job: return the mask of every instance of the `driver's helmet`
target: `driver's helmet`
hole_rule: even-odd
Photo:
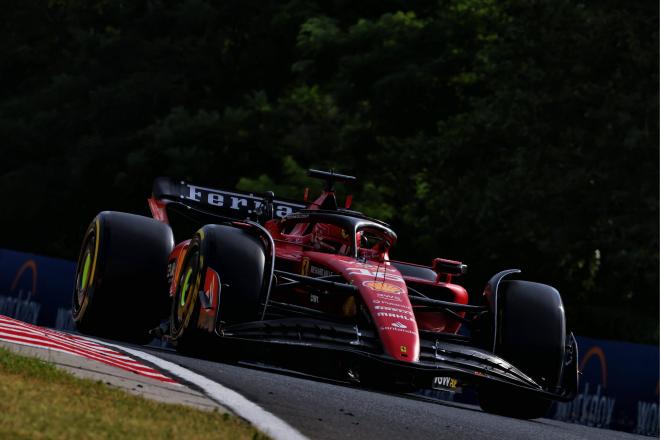
[[[324,223],[318,223],[313,227],[312,234],[312,244],[318,251],[335,253],[342,255],[347,255],[350,253],[352,242],[350,234],[347,231],[340,227],[335,225]]]

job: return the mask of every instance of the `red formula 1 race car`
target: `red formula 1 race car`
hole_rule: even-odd
[[[542,284],[508,278],[521,271],[515,269],[499,272],[487,282],[484,292],[470,301],[467,291],[453,280],[467,271],[461,262],[436,258],[430,267],[390,260],[389,253],[398,238],[389,225],[347,208],[338,208],[333,183],[355,181],[354,177],[310,169],[309,175],[325,180],[325,190],[311,204],[276,199],[272,193],[261,196],[234,191],[220,191],[166,178],[156,179],[149,203],[154,219],[120,212],[102,212],[92,221],[82,243],[73,298],[73,318],[80,332],[146,344],[154,335],[166,338],[182,352],[227,356],[249,353],[277,353],[291,362],[303,364],[315,360],[361,384],[409,388],[439,388],[451,391],[463,385],[474,385],[483,410],[521,418],[543,417],[552,400],[570,400],[577,391],[577,347],[573,334],[567,334],[562,299],[555,288]]]

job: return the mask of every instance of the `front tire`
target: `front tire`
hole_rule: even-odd
[[[209,338],[217,326],[257,320],[260,313],[265,280],[265,254],[264,247],[260,240],[245,230],[225,225],[206,225],[196,233],[190,244],[179,272],[170,315],[170,336],[180,352],[196,355],[203,355],[209,343]],[[209,270],[213,270],[219,278],[219,288],[215,315],[220,322],[215,321],[211,327],[202,325],[199,321],[202,304],[198,295],[203,294],[203,284]],[[213,297],[207,301],[213,304]]]
[[[105,211],[99,214],[91,223],[84,237],[76,270],[76,278],[72,301],[72,317],[77,328],[81,333],[138,343],[147,343],[152,339],[148,331],[157,326],[161,318],[167,315],[167,307],[169,303],[166,273],[168,260],[174,241],[170,226],[150,218],[126,213]]]
[[[498,321],[499,325],[495,353],[515,366],[533,379],[546,390],[554,392],[560,383],[565,355],[566,329],[564,310],[559,292],[551,286],[527,281],[514,280],[501,282],[498,292]],[[543,417],[547,412],[552,402],[528,391],[496,383],[483,382],[479,387],[478,396],[480,405],[484,411],[517,418],[528,419]]]

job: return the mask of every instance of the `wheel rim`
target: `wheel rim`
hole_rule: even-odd
[[[80,302],[83,298],[84,294],[82,293],[85,291],[88,284],[89,276],[89,272],[91,265],[91,252],[87,251],[85,254],[83,267],[82,278],[78,285],[78,297]]]
[[[75,291],[73,305],[74,318],[84,309],[91,286],[93,282],[94,263],[96,248],[96,229],[91,227],[84,241],[83,251],[82,252],[76,268],[76,276]]]
[[[182,333],[187,323],[186,322],[190,315],[196,299],[194,292],[199,283],[199,249],[195,247],[189,250],[184,267],[179,278],[173,305],[172,322],[172,334],[176,337]]]
[[[184,307],[186,302],[186,298],[188,293],[190,277],[192,274],[192,267],[189,267],[185,277],[181,293],[180,306],[180,307]]]

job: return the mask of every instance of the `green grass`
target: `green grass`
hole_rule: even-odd
[[[181,405],[164,404],[133,395],[121,390],[108,387],[100,382],[77,378],[42,361],[14,354],[0,348],[0,438],[23,439],[193,439],[266,439],[267,437],[239,418],[215,411],[208,412]]]

